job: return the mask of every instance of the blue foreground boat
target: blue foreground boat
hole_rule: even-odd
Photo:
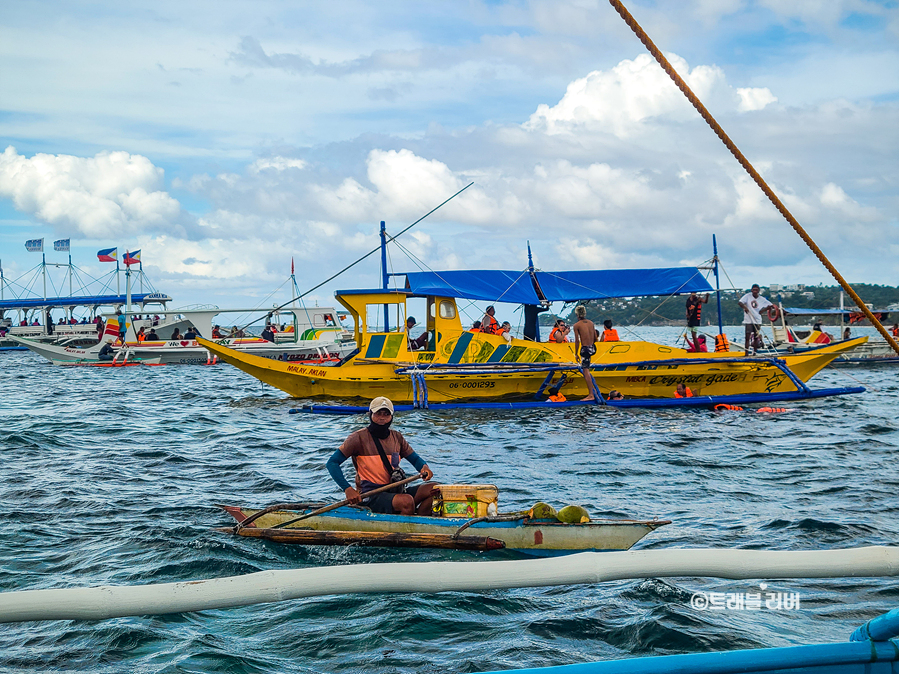
[[[893,640],[899,636],[899,608],[873,619],[853,632],[848,642],[775,648],[739,650],[720,652],[637,658],[624,660],[512,670],[518,674],[726,674],[759,672],[791,674],[899,674],[899,643]]]

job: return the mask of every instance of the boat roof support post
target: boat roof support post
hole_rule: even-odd
[[[716,284],[717,320],[718,318],[719,335],[723,334],[723,323],[722,319],[720,287],[719,270],[719,264],[716,237],[713,233],[713,250],[714,272]]]
[[[388,291],[388,275],[387,268],[386,245],[387,241],[386,236],[386,225],[385,221],[380,221],[381,257],[382,287],[384,291]],[[384,332],[389,332],[389,305],[383,304],[384,318]]]

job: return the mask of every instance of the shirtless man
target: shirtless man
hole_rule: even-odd
[[[575,310],[578,321],[571,327],[575,334],[575,352],[580,357],[582,370],[587,386],[589,395],[582,400],[589,401],[594,399],[595,383],[589,369],[591,357],[596,353],[595,343],[599,337],[594,323],[586,318],[586,308],[582,305],[578,305]]]

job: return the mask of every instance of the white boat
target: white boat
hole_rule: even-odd
[[[88,365],[105,362],[99,359],[99,353],[105,343],[111,342],[117,362],[139,362],[147,364],[213,364],[219,361],[194,339],[170,339],[176,333],[187,333],[192,326],[200,336],[213,336],[215,328],[213,321],[220,314],[260,314],[259,308],[222,310],[215,306],[201,309],[173,310],[161,316],[126,319],[127,331],[124,345],[117,343],[119,332],[118,320],[114,315],[108,318],[102,341],[91,346],[54,345],[13,335],[8,336],[16,343],[26,347],[57,365]],[[356,349],[353,335],[342,326],[337,310],[327,307],[290,307],[273,313],[272,317],[284,330],[278,329],[273,342],[254,336],[226,337],[215,340],[223,345],[241,352],[274,359],[315,363],[326,366],[338,362]],[[143,327],[147,333],[152,327],[161,339],[150,341],[138,341],[137,332]]]

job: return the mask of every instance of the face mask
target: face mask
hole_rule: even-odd
[[[392,422],[392,416],[386,424],[378,424],[372,419],[368,429],[373,436],[379,439],[386,439],[389,435],[389,428]]]

